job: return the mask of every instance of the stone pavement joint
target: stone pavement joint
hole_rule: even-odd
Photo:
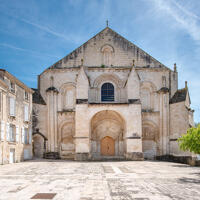
[[[10,199],[26,200],[30,199],[39,193],[57,194],[52,197],[53,200],[139,200],[189,200],[200,200],[200,167],[191,167],[187,165],[167,162],[143,161],[139,162],[135,161],[112,162],[108,161],[104,162],[81,162],[57,160],[45,160],[44,159],[6,165],[0,165],[0,200],[12,200]]]

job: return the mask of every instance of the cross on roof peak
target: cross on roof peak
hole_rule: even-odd
[[[106,27],[108,27],[108,20],[106,20]]]

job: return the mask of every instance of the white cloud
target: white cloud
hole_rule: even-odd
[[[34,55],[42,57],[40,56],[44,56],[56,58],[60,58],[57,56],[46,54],[41,54],[40,52],[31,50],[18,47],[5,43],[0,43],[0,46],[16,50],[25,52],[29,54],[30,54],[30,53]]]
[[[200,25],[199,23],[200,17],[192,13],[182,6],[175,1],[167,0],[169,1],[163,0],[151,0],[156,9],[160,12],[164,12],[163,11],[174,19],[179,28],[183,28],[196,42],[200,43]]]

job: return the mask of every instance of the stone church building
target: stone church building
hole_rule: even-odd
[[[173,71],[152,57],[144,51],[118,34],[110,28],[107,27],[85,43],[41,73],[38,77],[38,89],[34,89],[33,100],[33,137],[34,155],[37,157],[59,157],[63,159],[85,160],[118,159],[136,160],[151,159],[161,156],[169,155],[178,156],[185,156],[189,154],[179,150],[177,138],[193,125],[193,111],[190,107],[190,99],[188,91],[187,82],[184,89],[178,89],[178,75],[175,63]]]

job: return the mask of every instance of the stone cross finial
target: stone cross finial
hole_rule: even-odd
[[[83,66],[83,57],[81,60],[81,66]]]
[[[174,64],[174,72],[178,71],[177,70],[177,67],[175,62]]]
[[[106,27],[108,27],[108,20],[106,20]]]

